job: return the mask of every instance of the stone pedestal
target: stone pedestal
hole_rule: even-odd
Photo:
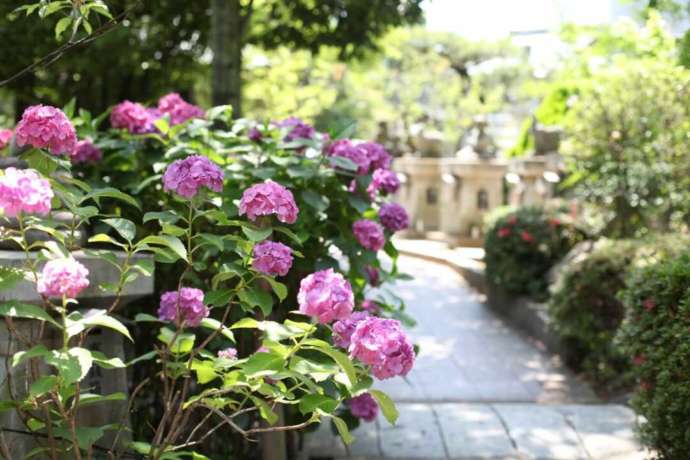
[[[553,184],[548,182],[543,175],[549,168],[546,157],[531,157],[517,159],[510,163],[509,172],[513,174],[520,179],[518,183],[514,184],[509,197],[509,203],[513,206],[537,205],[543,203],[553,195]]]
[[[402,185],[396,196],[396,201],[406,209],[410,217],[410,228],[406,235],[420,235],[426,232],[438,230],[440,225],[441,195],[442,190],[441,171],[441,159],[431,158],[404,157],[395,160],[394,165],[395,171],[404,176]]]
[[[112,265],[100,258],[77,251],[72,255],[89,269],[90,286],[79,295],[79,309],[108,308],[115,299],[113,293],[99,290],[99,285],[119,281],[119,271]],[[9,389],[7,374],[9,368],[14,391],[18,394],[27,394],[26,366],[11,367],[10,360],[14,353],[23,349],[16,341],[12,341],[4,321],[0,319],[0,399],[7,398]],[[83,391],[105,395],[116,393],[128,394],[127,369],[103,369],[94,365],[82,382]],[[80,409],[79,422],[80,426],[99,426],[119,423],[126,408],[126,401],[112,401],[90,405]],[[109,358],[117,357],[125,361],[124,337],[115,331],[99,328],[93,330],[87,340],[86,348],[104,353]],[[141,275],[134,281],[126,285],[118,308],[155,292],[153,278]],[[15,300],[26,303],[42,304],[33,282],[23,281],[6,291],[0,291],[0,301]],[[36,446],[31,436],[9,432],[5,432],[5,438],[16,458],[21,458]],[[0,427],[24,432],[25,428],[15,411],[0,412]],[[3,250],[0,254],[0,265],[22,267],[25,260],[24,252]],[[25,335],[37,337],[39,321],[15,320],[14,325]],[[53,328],[46,326],[43,342],[47,348],[58,348],[61,344],[61,339]],[[52,368],[42,365],[36,371],[40,375],[54,372]],[[108,447],[113,439],[111,434],[99,442]],[[125,253],[113,251],[119,262],[123,260]],[[124,432],[119,439],[128,440],[128,433]],[[137,255],[132,261],[150,257]]]

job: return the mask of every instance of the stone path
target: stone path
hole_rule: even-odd
[[[462,278],[449,268],[435,263],[403,256],[400,261],[401,270],[414,276],[414,280],[396,286],[395,293],[406,301],[409,313],[419,321],[417,327],[410,330],[413,340],[421,346],[414,370],[405,378],[377,382],[376,387],[387,392],[397,403],[400,414],[399,422],[393,427],[383,420],[363,425],[353,433],[358,438],[348,452],[326,423],[307,440],[311,458],[398,459],[452,460],[492,459],[589,460],[594,459],[629,460],[645,458],[633,437],[634,415],[627,407],[600,404],[590,389],[578,380],[553,357],[545,353],[529,340],[511,329],[482,304],[482,298],[468,287]]]

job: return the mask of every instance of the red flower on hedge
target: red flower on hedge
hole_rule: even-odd
[[[533,243],[535,240],[533,236],[528,232],[527,231],[523,231],[521,234],[521,237],[524,242],[529,243]]]
[[[509,217],[506,222],[510,225],[515,225],[518,221],[518,217],[514,215],[513,215]]]
[[[646,362],[646,357],[644,353],[641,353],[634,357],[633,362],[636,366],[640,366]]]
[[[500,238],[504,238],[510,235],[511,231],[510,228],[506,227],[501,227],[503,228],[498,229],[497,234]]]
[[[656,304],[654,300],[651,298],[647,298],[647,299],[643,301],[643,307],[648,311],[650,311],[655,308]]]
[[[557,218],[553,218],[549,220],[549,225],[552,227],[558,227],[562,224],[560,220]]]

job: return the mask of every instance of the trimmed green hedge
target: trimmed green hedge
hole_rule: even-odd
[[[671,460],[690,459],[690,352],[690,253],[677,258],[656,263],[635,272],[622,294],[627,314],[619,336],[622,347],[634,360],[639,387],[632,401],[633,408],[646,419],[641,426],[640,432],[643,442],[658,452],[658,458]]]
[[[546,299],[548,283],[547,276],[549,271],[582,237],[582,233],[576,229],[568,215],[564,212],[547,210],[537,207],[522,207],[495,219],[488,227],[484,243],[487,281],[493,285],[501,288],[510,294],[524,294],[540,300]]]

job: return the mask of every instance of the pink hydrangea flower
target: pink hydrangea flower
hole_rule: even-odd
[[[372,314],[375,314],[379,312],[380,308],[378,304],[374,301],[369,299],[366,299],[362,301],[361,306],[363,310],[368,312]]]
[[[334,156],[346,158],[352,161],[357,167],[356,173],[361,175],[368,173],[371,162],[366,150],[360,146],[362,144],[356,144],[347,139],[341,139],[333,142],[329,145],[326,152],[328,156]]]
[[[409,218],[405,209],[400,205],[396,203],[386,203],[379,209],[379,218],[383,226],[389,230],[394,232],[406,229],[409,225]]]
[[[333,324],[333,341],[336,346],[345,349],[349,348],[351,341],[351,337],[358,323],[370,316],[368,312],[354,312],[352,315]]]
[[[314,128],[299,118],[295,117],[290,117],[276,124],[281,128],[287,128],[287,133],[284,138],[284,141],[289,142],[299,139],[314,139],[316,132]]]
[[[365,273],[368,279],[369,284],[374,287],[378,286],[380,283],[380,275],[379,270],[375,267],[369,265],[365,267]]]
[[[215,192],[222,191],[224,174],[220,168],[206,157],[198,155],[191,155],[181,160],[177,160],[168,166],[163,176],[164,191],[172,191],[185,198],[192,199],[203,186]]]
[[[373,201],[376,192],[380,190],[387,194],[395,193],[400,188],[400,182],[395,172],[387,169],[376,169],[372,176],[372,180],[367,188],[367,191]]]
[[[72,163],[95,163],[101,160],[102,156],[102,151],[92,143],[92,139],[88,138],[83,140],[78,141],[74,150],[70,155]]]
[[[40,294],[47,297],[60,297],[65,296],[71,298],[76,298],[82,290],[89,286],[89,282],[88,278],[89,272],[87,268],[73,258],[56,259],[48,261],[43,268],[37,284],[37,289]]]
[[[314,317],[321,323],[327,323],[348,318],[352,313],[354,306],[354,297],[350,283],[339,273],[335,273],[332,268],[315,272],[301,280],[300,287],[297,298],[300,312],[306,315]]]
[[[74,150],[77,140],[75,128],[64,113],[59,109],[51,106],[35,105],[27,108],[24,112],[21,120],[15,129],[16,142],[19,147],[27,145],[41,149],[47,149],[55,155],[68,154]]]
[[[260,216],[276,214],[279,221],[291,224],[295,222],[299,211],[292,194],[287,188],[271,180],[267,180],[266,182],[257,184],[245,190],[241,199],[239,207],[239,215],[246,214],[249,219],[254,221]]]
[[[365,150],[370,161],[370,165],[372,169],[389,169],[392,162],[392,156],[388,152],[381,144],[374,142],[364,142],[358,145]]]
[[[385,379],[397,376],[404,376],[410,371],[414,363],[415,356],[413,347],[409,339],[402,329],[399,321],[372,316],[358,323],[351,337],[351,344],[349,348],[350,356],[357,359],[363,363],[372,366],[372,374],[379,379]]]
[[[32,169],[23,170],[12,167],[9,167],[4,170],[4,174],[0,176],[0,207],[3,211],[4,215],[8,217],[15,217],[21,212],[28,214],[47,215],[51,209],[51,201],[54,195],[51,187],[49,181],[41,177],[38,172]]]
[[[347,401],[347,404],[353,416],[363,419],[367,422],[372,422],[377,418],[379,411],[379,407],[375,399],[371,395],[370,393],[364,393]]]
[[[177,93],[173,92],[161,97],[158,102],[158,110],[162,113],[168,114],[170,117],[170,121],[171,125],[175,125],[183,123],[188,120],[194,118],[202,118],[206,115],[203,109],[187,102]]]
[[[232,347],[228,347],[228,348],[218,351],[217,356],[220,358],[228,359],[229,360],[233,360],[237,358],[238,353],[236,349]]]
[[[352,230],[359,243],[366,249],[377,251],[383,248],[385,244],[385,237],[383,229],[379,224],[371,220],[365,219],[361,219],[354,222]]]
[[[253,268],[262,273],[274,276],[285,276],[289,271],[293,262],[292,252],[291,248],[281,243],[272,241],[264,241],[254,246],[253,251],[253,260],[252,264]]]
[[[164,321],[182,321],[185,325],[195,327],[199,325],[203,319],[207,317],[209,313],[209,309],[203,304],[204,294],[202,290],[194,288],[182,287],[179,292],[175,291],[166,292],[161,295],[160,304],[158,311],[159,318]]]
[[[0,132],[0,150],[1,150],[8,146],[10,142],[13,135],[13,131],[10,129],[1,129]]]
[[[248,131],[247,135],[248,135],[249,140],[253,142],[259,142],[262,140],[263,136],[262,132],[257,128],[255,127],[251,127]]]
[[[110,122],[112,127],[118,129],[125,129],[133,134],[141,134],[154,132],[156,129],[153,123],[159,116],[158,112],[154,110],[149,110],[140,104],[126,100],[112,108],[110,116]]]

